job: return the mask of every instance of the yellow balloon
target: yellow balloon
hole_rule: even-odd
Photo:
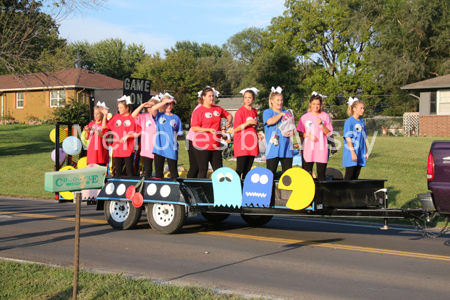
[[[291,190],[292,193],[286,204],[287,207],[294,210],[300,210],[304,209],[310,205],[314,198],[315,194],[315,184],[312,177],[308,172],[303,169],[299,168],[291,168],[286,171],[281,177],[279,181],[278,188],[284,190]]]
[[[61,143],[67,136],[64,130],[60,128],[59,131],[59,142]],[[50,133],[50,139],[54,144],[56,141],[56,129],[52,129]]]
[[[83,157],[79,159],[77,165],[77,169],[82,169],[87,167],[87,157]]]
[[[73,192],[67,191],[63,192],[61,192],[59,193],[61,197],[62,197],[67,200],[72,200],[74,199],[73,194]]]
[[[58,171],[61,171],[74,170],[75,168],[71,166],[65,166]]]
[[[68,191],[64,191],[59,193],[61,197],[62,197],[67,200],[73,200],[73,192]],[[62,168],[58,171],[61,171],[74,170],[75,168],[71,166],[66,166]]]

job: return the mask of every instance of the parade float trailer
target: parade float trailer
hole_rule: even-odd
[[[211,175],[211,179],[169,178],[112,177],[105,172],[99,190],[86,186],[76,189],[83,191],[88,197],[80,197],[89,204],[96,205],[97,210],[103,210],[108,223],[115,229],[132,229],[140,219],[144,209],[150,226],[160,233],[170,234],[179,231],[185,223],[186,218],[200,214],[208,220],[214,222],[224,221],[230,214],[240,215],[250,226],[261,226],[269,222],[274,216],[305,217],[337,217],[376,218],[385,220],[382,229],[388,229],[388,219],[411,219],[417,228],[426,236],[431,236],[418,225],[417,220],[423,220],[425,224],[436,218],[440,212],[431,205],[433,199],[427,195],[419,197],[421,204],[408,209],[388,208],[388,195],[385,186],[386,180],[356,180],[350,181],[342,180],[342,176],[328,177],[326,181],[316,181],[309,173],[297,167],[287,170],[278,180],[274,180],[273,175],[269,170],[259,167],[252,169],[243,182],[234,170],[225,167],[217,170]],[[50,137],[55,143],[55,154],[53,158],[56,172],[46,173],[46,191],[55,192],[57,199],[61,200],[61,195],[73,196],[69,186],[65,189],[57,186],[58,176],[69,176],[73,173],[83,176],[96,171],[88,171],[90,166],[82,166],[80,157],[77,163],[77,169],[70,165],[73,159],[81,150],[81,142],[74,137],[72,142],[64,131],[72,132],[72,124],[58,123]],[[63,154],[68,156],[63,159],[59,156],[61,139],[67,144]],[[446,224],[440,234],[444,234],[448,229]],[[68,164],[58,172],[60,165]],[[68,126],[64,130],[59,126]]]
[[[386,180],[360,180],[348,181],[342,180],[314,181],[310,174],[300,168],[293,168],[285,172],[280,179],[274,181],[270,172],[266,168],[257,167],[250,171],[243,183],[231,168],[221,168],[212,173],[212,179],[190,179],[184,178],[170,179],[136,178],[114,177],[107,179],[104,187],[94,201],[98,210],[104,210],[106,220],[114,229],[132,229],[140,219],[142,211],[145,210],[150,226],[159,233],[170,234],[179,231],[185,223],[186,217],[197,216],[199,212],[208,220],[214,222],[224,221],[230,214],[240,215],[250,226],[261,226],[269,222],[273,216],[308,217],[359,217],[384,219],[385,225],[382,229],[388,229],[388,219],[415,218],[423,217],[426,212],[422,209],[400,209],[388,208],[388,199],[387,190],[384,186]]]

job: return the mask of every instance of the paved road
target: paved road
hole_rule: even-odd
[[[410,228],[395,228],[390,231],[382,231],[375,225],[361,225],[329,222],[318,219],[284,219],[276,218],[262,228],[248,228],[239,216],[231,217],[218,226],[206,222],[202,217],[190,218],[180,234],[172,235],[161,235],[152,230],[147,223],[144,214],[136,229],[127,231],[113,230],[104,220],[103,213],[83,204],[82,209],[80,264],[84,269],[142,276],[165,283],[192,284],[247,295],[262,295],[270,298],[307,299],[450,299],[450,235],[433,240],[423,238]],[[75,205],[71,203],[57,203],[52,201],[0,198],[0,257],[19,259],[68,266],[73,263]]]

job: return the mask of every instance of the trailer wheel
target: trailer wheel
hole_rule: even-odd
[[[184,206],[180,205],[169,204],[155,203],[151,203],[146,206],[146,213],[149,224],[154,229],[159,233],[164,234],[171,234],[176,232],[180,230],[184,224],[186,217]]]
[[[132,205],[131,206],[131,202],[121,201],[105,201],[104,206],[104,211],[105,217],[107,221],[110,226],[116,229],[125,230],[132,229],[139,221],[141,217],[142,212],[142,208],[137,208]]]
[[[242,219],[251,226],[257,227],[262,226],[268,223],[273,217],[274,216],[268,215],[243,215],[241,214]]]
[[[213,222],[221,222],[227,219],[230,215],[231,214],[214,214],[205,212],[201,212],[202,216],[208,221]]]

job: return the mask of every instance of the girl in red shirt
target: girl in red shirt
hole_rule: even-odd
[[[131,114],[133,108],[131,104],[129,96],[124,96],[118,99],[118,109],[119,113],[115,115],[108,121],[107,120],[108,109],[102,109],[103,116],[104,114],[102,124],[103,129],[107,129],[113,134],[113,145],[112,145],[115,168],[115,176],[122,176],[123,162],[125,161],[127,177],[133,177],[133,162],[135,142],[135,138],[138,136],[141,129],[135,122]]]
[[[96,106],[94,109],[94,120],[84,127],[85,136],[84,138],[89,141],[89,144],[87,152],[87,164],[97,164],[102,166],[106,166],[108,159],[108,151],[104,142],[103,137],[106,130],[102,128],[102,123],[103,115],[100,107]]]
[[[220,107],[214,105],[215,96],[216,94],[214,89],[210,87],[207,87],[202,91],[200,101],[202,105],[193,112],[191,125],[194,132],[194,136],[192,142],[199,170],[198,173],[197,178],[206,178],[208,167],[208,163],[211,163],[213,170],[215,170],[222,167],[222,159],[221,142],[222,134],[220,129],[222,117],[227,119],[227,128],[231,127],[232,117],[229,113]]]
[[[251,169],[255,156],[259,156],[258,140],[256,132],[256,128],[258,124],[257,117],[257,110],[252,107],[256,96],[259,91],[255,88],[251,88],[242,90],[244,105],[235,113],[234,128],[234,152],[237,162],[236,173],[244,179],[247,174]]]

